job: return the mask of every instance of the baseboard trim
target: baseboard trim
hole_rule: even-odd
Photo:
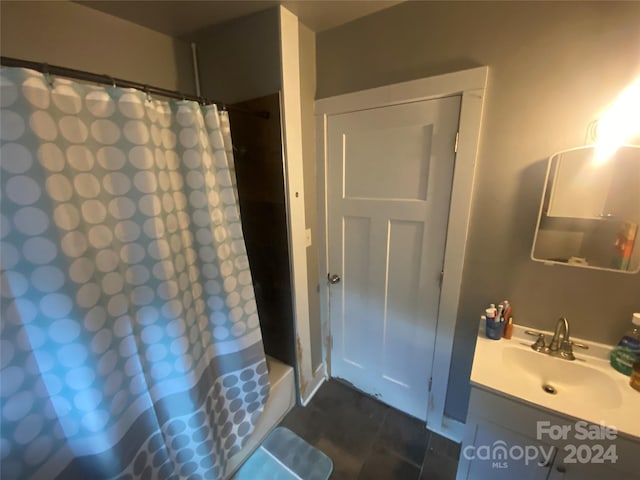
[[[441,425],[427,425],[428,429],[453,441],[457,443],[461,443],[463,438],[465,424],[459,421],[445,415]]]
[[[315,371],[311,384],[307,387],[310,392],[309,396],[302,403],[303,406],[307,406],[327,378],[324,373],[324,365],[321,363]]]

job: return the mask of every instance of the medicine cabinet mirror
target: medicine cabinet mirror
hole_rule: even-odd
[[[600,153],[595,146],[587,146],[564,150],[553,155],[550,159],[532,251],[533,260],[553,264],[557,263],[582,267],[633,273],[640,271],[640,146],[621,146],[609,159],[599,159]]]

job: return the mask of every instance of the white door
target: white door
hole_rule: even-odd
[[[454,149],[460,109],[460,96],[444,98],[328,116],[327,175],[329,272],[342,278],[330,287],[330,317],[333,340],[331,354],[331,375],[351,382],[354,386],[411,415],[424,420],[427,415],[428,392],[439,303],[441,278],[455,156]]]

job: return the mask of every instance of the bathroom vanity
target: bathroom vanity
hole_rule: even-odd
[[[619,480],[638,479],[640,472],[640,394],[629,386],[629,378],[611,368],[608,361],[609,346],[583,341],[590,349],[576,351],[573,361],[534,351],[531,347],[535,339],[524,334],[524,328],[515,325],[513,339],[495,341],[486,338],[482,325],[477,340],[471,377],[472,391],[457,475],[458,480],[510,479],[597,480],[608,478]]]

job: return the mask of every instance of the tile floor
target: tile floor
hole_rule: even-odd
[[[280,424],[290,429],[329,456],[335,464],[331,480],[451,480],[455,478],[460,445],[424,428],[424,424],[338,381],[333,379],[324,383],[307,407],[296,406]]]

